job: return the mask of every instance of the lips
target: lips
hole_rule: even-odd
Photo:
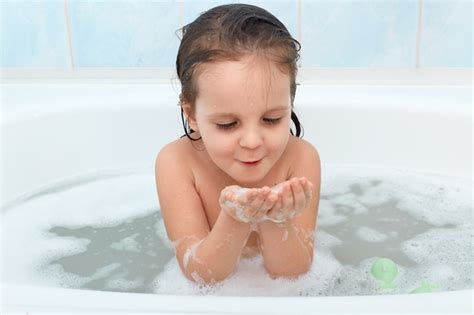
[[[251,166],[253,166],[259,164],[259,162],[262,160],[260,159],[261,160],[251,161],[241,161],[244,165]]]

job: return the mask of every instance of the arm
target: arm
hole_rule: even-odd
[[[251,231],[249,224],[236,221],[222,210],[213,228],[206,237],[202,238],[196,237],[190,234],[178,239],[176,243],[176,255],[180,266],[183,272],[188,279],[198,282],[210,283],[223,280],[232,273],[240,258],[242,250],[246,243]]]
[[[250,225],[235,220],[222,210],[211,232],[200,197],[195,188],[191,170],[185,167],[186,163],[180,162],[179,148],[171,144],[161,150],[155,162],[155,176],[160,205],[168,236],[175,246],[176,256],[182,271],[187,278],[194,281],[202,280],[207,283],[224,279],[232,272],[239,259],[242,250],[250,233]]]
[[[256,216],[261,216],[274,205],[276,198],[266,198],[270,191],[268,187],[261,189],[244,190],[237,186],[229,186],[222,191],[219,201],[221,210],[212,230],[210,230],[200,197],[195,188],[191,171],[183,166],[187,164],[178,161],[183,154],[178,154],[172,146],[167,146],[158,155],[155,166],[157,187],[161,209],[169,239],[175,243],[176,254],[181,270],[190,280],[201,281],[207,283],[222,280],[232,273],[240,257],[251,231],[251,223]]]
[[[294,178],[285,184],[291,186],[286,191],[284,187],[279,194],[281,201],[268,213],[276,211],[278,207],[286,211],[289,209],[293,210],[301,206],[303,209],[299,215],[293,218],[288,218],[285,222],[277,223],[268,220],[261,222],[258,226],[258,230],[261,242],[261,248],[264,259],[265,267],[270,274],[274,276],[297,276],[308,271],[311,265],[313,256],[313,238],[318,210],[320,186],[320,160],[317,152],[310,144],[305,143],[302,154],[298,155],[301,159],[291,171],[290,177],[305,177],[310,181],[306,187],[305,180]],[[307,194],[308,186],[313,193]]]

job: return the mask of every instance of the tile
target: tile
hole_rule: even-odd
[[[414,67],[416,59],[416,37],[418,10],[418,0],[401,1],[389,0],[385,1],[351,0],[320,1],[302,0],[302,65],[308,67]]]
[[[77,67],[173,67],[179,43],[176,33],[179,26],[178,1],[77,1],[70,1],[70,11],[74,53]]]
[[[64,10],[64,1],[0,1],[1,13],[1,42],[2,52],[1,67],[21,67],[44,68],[68,68],[70,64],[67,36],[67,31]]]
[[[473,2],[469,1],[425,1],[423,3],[423,14],[420,53],[420,63],[421,67],[441,67],[472,68],[473,48],[472,50],[473,40]]]
[[[73,52],[76,67],[173,67],[179,43],[179,28],[195,19],[200,13],[217,5],[236,2],[247,3],[263,7],[279,18],[302,44],[302,67],[414,67],[416,59],[416,39],[418,23],[418,0],[301,0],[301,34],[298,27],[298,0],[251,0],[247,1],[217,0],[198,1],[157,0],[123,1],[109,0],[94,1],[88,0],[69,0],[69,14],[71,19]],[[64,5],[64,0],[34,0],[11,1],[1,1],[1,38],[2,54],[1,67],[70,68],[70,62]],[[420,67],[435,68],[443,67],[466,68],[472,67],[472,0],[423,0],[423,14],[420,47]]]

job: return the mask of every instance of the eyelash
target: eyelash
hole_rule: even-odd
[[[232,123],[222,124],[217,124],[215,125],[219,128],[217,129],[221,129],[225,130],[230,129],[236,125],[238,123],[236,122],[230,122]]]
[[[218,129],[227,130],[231,129],[238,123],[234,121],[234,122],[229,123],[225,124],[216,124],[216,125]],[[281,119],[281,117],[277,118],[263,118],[264,122],[270,125],[274,125],[278,123]]]
[[[264,118],[263,120],[267,123],[271,125],[277,124],[281,119],[281,117],[277,117],[279,118]]]

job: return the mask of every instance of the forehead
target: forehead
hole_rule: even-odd
[[[255,56],[247,56],[237,61],[223,61],[204,64],[200,70],[200,74],[197,77],[197,97],[196,102],[200,99],[209,102],[223,103],[234,102],[253,103],[268,102],[272,103],[276,101],[280,103],[290,101],[290,74],[284,71],[274,62],[266,58]]]

